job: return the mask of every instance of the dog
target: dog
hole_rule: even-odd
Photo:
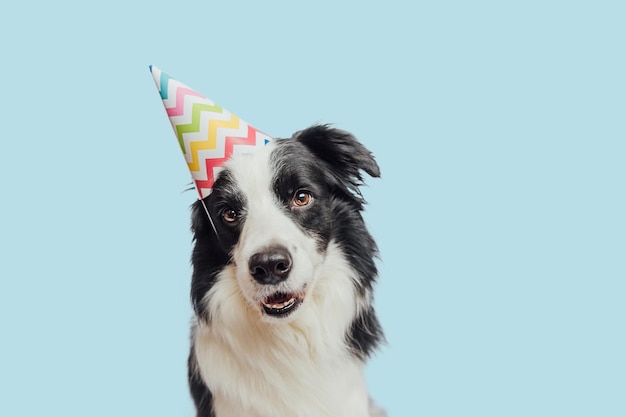
[[[189,387],[199,417],[369,417],[386,415],[369,398],[364,373],[365,361],[385,339],[373,306],[373,289],[377,276],[378,249],[362,218],[365,201],[359,189],[364,184],[362,172],[379,178],[379,168],[372,154],[350,133],[325,125],[314,125],[286,139],[276,139],[254,153],[233,155],[218,174],[210,195],[191,205],[193,239],[191,296],[194,312],[188,368]]]

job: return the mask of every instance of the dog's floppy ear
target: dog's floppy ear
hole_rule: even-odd
[[[361,174],[361,170],[373,177],[380,177],[380,169],[371,152],[364,146],[351,134],[343,130],[332,128],[328,125],[315,125],[294,134],[293,138],[303,144],[320,159],[328,164],[331,168],[352,191],[360,196],[358,187],[363,184],[363,178]]]

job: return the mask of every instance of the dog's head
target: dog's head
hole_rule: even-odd
[[[359,187],[362,183],[362,170],[375,178],[379,176],[379,169],[371,153],[349,133],[323,125],[318,125],[296,133],[291,139],[277,139],[253,154],[233,156],[220,172],[209,196],[193,205],[192,229],[195,241],[192,262],[194,268],[191,295],[196,314],[200,320],[210,321],[210,305],[215,284],[222,279],[236,280],[236,296],[245,299],[248,307],[266,320],[277,321],[293,318],[315,285],[319,270],[324,267],[330,246],[338,247],[354,272],[353,283],[358,294],[367,295],[377,274],[373,259],[376,252],[375,243],[367,231],[360,214],[364,203]]]

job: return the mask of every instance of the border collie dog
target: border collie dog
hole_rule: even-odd
[[[296,133],[291,139],[277,139],[254,153],[233,155],[216,178],[211,195],[192,205],[192,230],[195,242],[192,257],[193,270],[191,296],[195,314],[189,363],[189,384],[199,417],[368,417],[385,415],[369,399],[364,374],[364,362],[384,338],[372,304],[372,293],[377,273],[375,262],[377,248],[364,223],[361,213],[365,202],[359,190],[363,182],[362,172],[378,178],[379,168],[371,153],[349,133],[322,124]]]

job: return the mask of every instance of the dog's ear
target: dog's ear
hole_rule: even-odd
[[[364,146],[351,134],[343,130],[332,128],[328,125],[315,125],[294,134],[293,138],[304,145],[321,160],[327,163],[349,188],[360,196],[357,188],[363,184],[362,170],[373,177],[380,177],[380,169],[371,152]]]
[[[200,200],[196,200],[191,206],[191,230],[194,234],[206,232],[209,226],[207,217],[202,207],[202,203]]]

